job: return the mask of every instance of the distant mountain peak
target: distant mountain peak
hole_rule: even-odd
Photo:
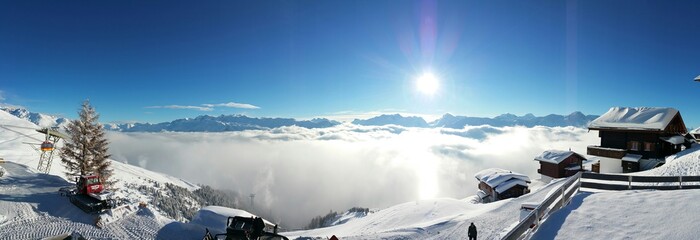
[[[385,114],[364,120],[358,119],[353,120],[352,123],[358,125],[379,126],[384,125],[388,125],[392,124],[407,127],[429,127],[428,123],[424,119],[420,117],[414,116],[407,116],[405,117],[397,113],[395,114]]]
[[[65,118],[61,117],[54,116],[46,114],[32,112],[24,108],[18,107],[12,107],[4,106],[0,108],[0,109],[9,113],[21,119],[23,119],[33,123],[41,127],[64,127],[68,124],[69,120]]]
[[[593,115],[585,115],[582,113],[577,111],[565,116],[554,114],[550,114],[542,117],[538,117],[530,113],[520,116],[509,113],[499,115],[493,118],[476,117],[458,116],[454,116],[446,114],[441,118],[433,122],[431,126],[436,127],[440,127],[460,129],[466,126],[471,126],[488,125],[497,127],[508,126],[524,126],[528,127],[539,126],[546,126],[550,127],[563,126],[585,127],[591,121],[599,116]]]
[[[201,115],[194,118],[189,118],[177,119],[170,122],[164,122],[155,124],[143,123],[119,124],[113,124],[108,126],[108,130],[128,132],[159,132],[163,131],[184,132],[216,132],[270,129],[287,126],[297,126],[307,128],[321,128],[332,127],[341,123],[323,118],[317,118],[310,120],[305,120],[299,121],[292,118],[280,118],[250,117],[239,114],[234,115],[221,115],[217,116]]]

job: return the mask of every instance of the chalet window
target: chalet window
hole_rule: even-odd
[[[653,151],[654,149],[654,144],[649,142],[644,142],[644,151]]]
[[[631,141],[630,143],[629,141],[629,146],[628,146],[630,150],[634,151],[638,151],[639,149],[639,142],[637,141]]]

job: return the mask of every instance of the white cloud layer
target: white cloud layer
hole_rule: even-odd
[[[244,103],[228,102],[229,103],[211,104],[203,104],[203,106],[208,107],[227,107],[232,108],[251,109],[259,109],[260,107],[249,104]]]
[[[144,108],[155,109],[163,108],[166,109],[190,109],[202,111],[212,111],[213,109],[214,108],[203,106],[195,106],[177,105],[168,105],[164,106],[148,106]]]
[[[158,109],[162,108],[167,109],[190,109],[202,111],[213,111],[215,107],[226,107],[230,108],[251,109],[259,109],[260,107],[249,104],[244,103],[228,102],[229,103],[209,104],[201,104],[201,106],[179,105],[152,106],[144,107],[151,109]],[[2,96],[0,94],[0,99]]]
[[[302,227],[314,216],[325,214],[330,210],[342,211],[354,206],[380,208],[418,199],[441,197],[463,198],[475,194],[478,185],[472,174],[486,168],[499,167],[526,174],[538,179],[537,170],[540,165],[532,159],[546,149],[570,149],[585,154],[586,146],[598,142],[597,135],[581,128],[565,127],[499,127],[481,126],[462,129],[425,129],[394,126],[358,126],[350,124],[342,124],[332,128],[308,129],[294,126],[262,131],[255,130],[238,132],[212,133],[109,133],[110,149],[114,159],[131,163],[217,188],[234,190],[245,196],[255,192],[256,205],[275,216],[285,226]]]

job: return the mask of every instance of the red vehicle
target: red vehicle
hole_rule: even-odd
[[[97,194],[101,193],[104,189],[104,187],[100,181],[99,177],[96,175],[90,175],[88,176],[82,176],[78,179],[77,186],[77,190],[79,194],[88,194],[90,193]]]
[[[71,203],[72,203],[85,212],[96,216],[95,224],[100,228],[107,224],[115,221],[130,214],[135,213],[138,209],[135,205],[122,201],[117,202],[112,191],[106,190],[98,175],[84,175],[76,178],[76,183],[75,187],[66,187],[60,189],[61,194],[68,196]]]
[[[105,190],[104,186],[101,182],[99,176],[95,175],[85,175],[77,178],[76,189],[62,189],[69,197],[71,203],[72,203],[87,213],[98,213],[111,208],[115,207],[116,204],[112,192]]]

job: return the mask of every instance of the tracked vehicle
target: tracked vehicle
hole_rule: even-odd
[[[261,217],[247,217],[235,216],[233,217],[228,217],[227,222],[226,233],[212,235],[207,228],[203,240],[288,240],[287,237],[280,235],[275,232],[264,232],[265,224]]]
[[[126,215],[136,212],[137,208],[128,204],[118,202],[114,196],[113,192],[106,190],[98,175],[84,175],[77,178],[75,187],[71,187],[61,188],[59,192],[68,197],[70,202],[85,212],[96,216],[95,221],[95,225],[101,228],[106,224],[117,220]]]

